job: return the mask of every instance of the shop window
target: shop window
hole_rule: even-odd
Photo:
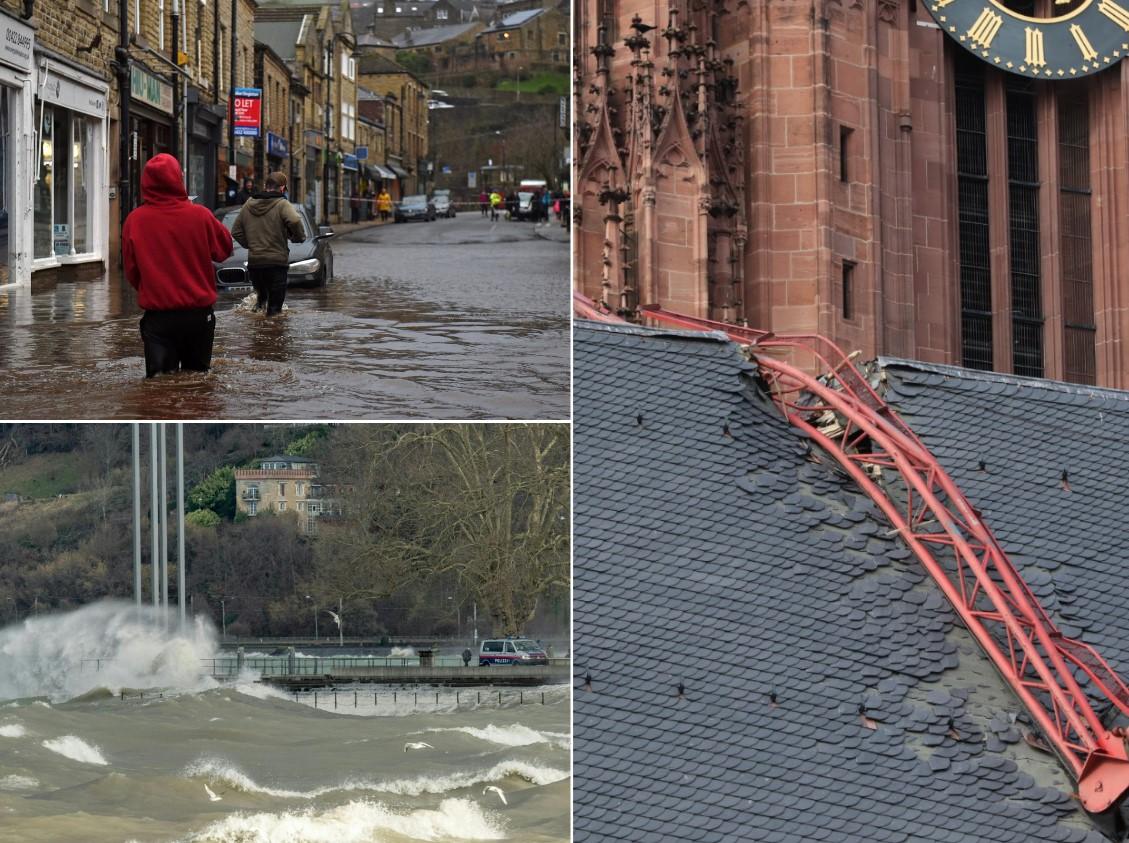
[[[37,175],[34,194],[34,257],[39,259],[85,253],[94,251],[91,221],[92,208],[89,193],[93,183],[92,163],[94,126],[92,120],[57,107],[40,103],[38,107],[39,118]]]
[[[10,88],[0,85],[0,199],[4,212],[0,220],[0,285],[11,283],[10,270],[10,251],[9,218],[8,210],[11,206],[9,167],[11,166],[11,128],[9,120],[9,108]]]

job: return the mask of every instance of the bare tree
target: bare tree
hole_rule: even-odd
[[[487,607],[500,633],[516,633],[535,615],[539,600],[555,588],[568,589],[569,479],[568,430],[563,425],[460,425],[400,429],[394,442],[370,449],[370,464],[359,469],[352,520],[345,526],[322,532],[318,550],[320,589],[349,598],[382,598],[414,583],[453,576],[480,607]]]

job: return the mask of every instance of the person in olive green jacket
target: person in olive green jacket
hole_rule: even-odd
[[[276,172],[267,176],[265,190],[254,194],[244,205],[233,227],[232,234],[235,240],[248,249],[248,273],[257,295],[255,312],[266,308],[266,315],[271,316],[280,312],[285,301],[289,263],[288,241],[301,242],[305,240],[306,234],[300,217],[285,195],[287,181],[284,174]]]

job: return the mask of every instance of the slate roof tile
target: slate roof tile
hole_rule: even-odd
[[[717,336],[577,323],[575,350],[575,837],[578,842],[603,840],[788,843],[807,841],[1071,841],[1098,842],[1068,797],[1007,757],[1011,721],[990,725],[1000,706],[1015,705],[997,680],[964,675],[965,662],[983,666],[981,653],[957,637],[953,613],[907,549],[895,540],[873,504],[828,468],[805,459],[808,446],[751,390],[750,367],[735,347]],[[1054,404],[1033,423],[1025,406],[1032,387],[887,363],[891,398],[992,518],[998,533],[1022,543],[1034,588],[1094,642],[1129,642],[1129,622],[1111,614],[1129,586],[1106,590],[1121,558],[1080,526],[1109,523],[1117,498],[1109,489],[1129,487],[1129,450],[1079,455],[1077,445],[1103,435],[1129,443],[1129,399],[1041,392],[1036,400]],[[878,728],[870,731],[857,711],[863,700]],[[1061,489],[1061,466],[1069,466],[1072,491]],[[986,417],[1008,420],[1007,432],[985,423]],[[686,684],[686,700],[673,698],[679,680]],[[950,716],[963,739],[948,736]],[[590,669],[594,691],[580,687]],[[999,751],[978,741],[998,740]]]

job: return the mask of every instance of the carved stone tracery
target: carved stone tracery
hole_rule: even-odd
[[[577,210],[587,201],[604,207],[600,255],[585,256],[583,242],[578,251],[578,277],[599,262],[604,306],[634,319],[636,308],[658,295],[658,265],[682,287],[673,293],[680,301],[699,302],[702,316],[729,321],[737,319],[746,239],[743,122],[738,110],[738,85],[732,62],[716,42],[701,35],[718,31],[717,18],[728,13],[724,0],[687,0],[671,4],[666,24],[634,17],[620,47],[610,44],[609,33],[617,2],[610,0],[596,28],[596,42],[576,67],[577,114],[575,142],[578,151]],[[686,221],[686,237],[664,240],[658,219],[686,218],[681,208],[697,209]]]

